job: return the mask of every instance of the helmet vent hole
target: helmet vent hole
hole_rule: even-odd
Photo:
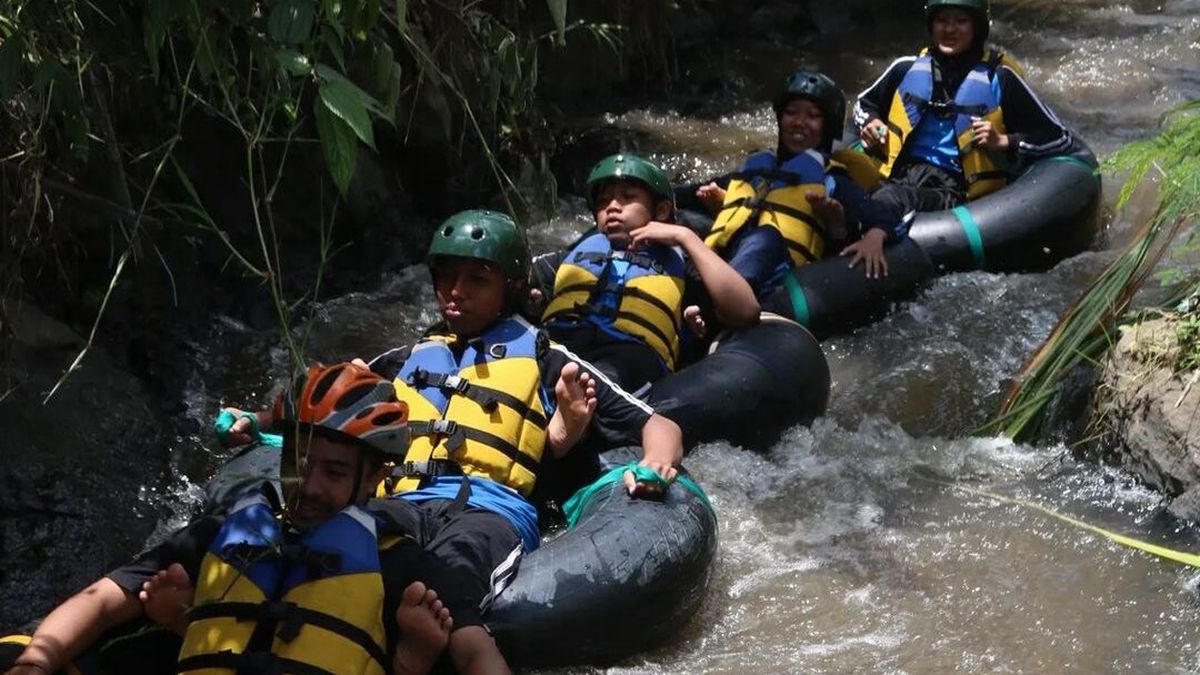
[[[476,228],[471,231],[470,236],[473,240],[482,240],[484,237],[484,231],[480,228]]]
[[[448,237],[452,236],[453,232],[453,228],[454,227],[450,226],[449,227],[445,227],[442,232],[442,236]]]
[[[317,382],[310,396],[310,405],[316,405],[321,401],[334,383],[342,373],[343,368],[335,368],[328,371],[321,380]]]
[[[375,390],[377,385],[373,382],[358,385],[348,390],[341,395],[334,405],[335,410],[344,410],[350,407]]]

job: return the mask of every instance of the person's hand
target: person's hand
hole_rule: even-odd
[[[846,236],[845,215],[844,208],[839,200],[814,192],[807,192],[805,196],[811,207],[814,214],[824,227],[827,238],[837,240],[844,240]]]
[[[864,262],[865,273],[867,278],[877,278],[888,275],[888,268],[886,259],[883,253],[883,243],[887,236],[884,230],[877,228],[872,228],[859,240],[845,247],[841,252],[842,256],[854,254],[848,267],[853,268],[860,261]]]
[[[1008,136],[999,132],[992,122],[976,117],[972,117],[972,146],[991,150],[1007,150],[1009,146]]]
[[[716,214],[723,206],[726,195],[726,191],[715,182],[711,182],[701,186],[697,189],[696,196],[703,206],[711,213]]]
[[[625,486],[631,497],[636,498],[661,498],[669,486],[677,477],[678,471],[671,463],[660,461],[650,458],[643,458],[638,465],[638,472],[643,476],[637,476],[634,471],[626,471],[623,477]]]
[[[689,237],[699,238],[694,231],[684,226],[656,221],[651,221],[641,227],[630,231],[630,249],[636,251],[644,245],[655,243],[670,246],[683,246]]]
[[[222,409],[222,413],[227,413],[235,417],[232,425],[223,433],[218,433],[218,439],[223,447],[228,448],[243,446],[258,440],[258,427],[255,415],[236,408],[229,407]]]
[[[695,335],[700,338],[704,338],[707,333],[706,324],[698,305],[690,305],[683,310],[683,319]]]
[[[885,123],[877,117],[869,121],[860,131],[859,137],[865,149],[869,151],[875,150],[883,146],[886,141],[888,129]]]

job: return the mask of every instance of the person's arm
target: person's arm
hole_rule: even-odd
[[[56,672],[68,664],[87,648],[96,643],[107,630],[142,615],[142,605],[135,594],[128,593],[109,578],[105,577],[95,582],[54,609],[40,624],[23,652],[6,675],[28,674],[45,675]]]
[[[853,120],[854,126],[865,149],[871,151],[883,146],[888,132],[886,124],[887,112],[890,108],[892,98],[897,87],[916,59],[910,56],[894,60],[879,78],[857,96],[853,112]]]
[[[1025,163],[1046,157],[1058,155],[1071,151],[1074,145],[1072,135],[1045,103],[1041,100],[1017,73],[1007,66],[1001,66],[997,72],[1000,85],[1006,131],[1004,143],[997,142],[997,149],[1006,150],[1010,159]]]
[[[759,304],[749,283],[704,243],[696,233],[685,227],[656,221],[652,221],[646,225],[630,232],[631,247],[635,249],[648,243],[681,247],[692,262],[712,300],[715,317],[723,324],[731,328],[739,328],[757,324],[760,312]]]

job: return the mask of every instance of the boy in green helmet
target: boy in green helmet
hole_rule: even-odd
[[[864,147],[883,161],[879,174],[885,179],[872,196],[903,213],[950,209],[1003,187],[1021,165],[1073,150],[1074,142],[1070,132],[1023,80],[1020,67],[1003,54],[987,48],[990,27],[989,0],[926,0],[925,15],[931,42],[919,55],[896,59],[878,80],[859,95],[854,111],[854,122]]]
[[[549,336],[593,362],[607,377],[640,396],[657,379],[679,366],[681,326],[685,319],[695,327],[703,326],[705,313],[729,329],[756,324],[760,309],[751,287],[691,229],[672,223],[674,204],[669,180],[660,168],[638,155],[623,153],[602,159],[592,170],[587,181],[588,203],[594,215],[595,229],[576,242],[570,250],[538,257],[534,275],[549,301],[542,318]]]
[[[442,321],[413,346],[390,351],[370,361],[371,370],[393,379],[399,399],[409,405],[408,428],[413,439],[407,455],[394,474],[394,499],[408,505],[407,527],[437,562],[416,575],[436,591],[455,619],[448,650],[461,673],[504,673],[508,667],[482,622],[491,601],[515,574],[520,555],[539,546],[537,512],[530,500],[546,456],[564,456],[588,431],[609,445],[642,445],[644,452],[641,463],[657,480],[638,482],[631,471],[624,476],[631,495],[658,494],[674,477],[683,452],[680,428],[599,375],[594,368],[555,343],[515,312],[528,295],[529,255],[523,231],[505,214],[476,210],[456,214],[435,231],[428,258]]]

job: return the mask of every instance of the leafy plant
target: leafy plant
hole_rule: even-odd
[[[1181,247],[1193,250],[1197,245],[1194,226],[1200,209],[1200,116],[1200,100],[1178,108],[1168,116],[1166,129],[1156,138],[1127,145],[1104,163],[1108,170],[1129,170],[1129,176],[1118,198],[1118,209],[1124,206],[1138,184],[1149,176],[1159,183],[1157,208],[1139,228],[1132,241],[1065,313],[1047,339],[1022,368],[1006,396],[998,417],[986,427],[1017,439],[1028,439],[1039,435],[1049,407],[1069,372],[1081,363],[1097,363],[1112,343],[1118,325],[1138,319],[1128,313],[1134,294],[1153,275],[1155,267],[1181,231],[1188,229]],[[1197,280],[1177,271],[1166,279],[1180,283],[1170,305],[1197,289]]]
[[[321,270],[334,253],[339,198],[348,195],[361,150],[378,151],[383,136],[392,144],[406,142],[421,102],[453,101],[457,106],[433,106],[461,156],[483,156],[494,182],[515,212],[523,199],[509,171],[529,166],[545,172],[553,144],[536,97],[539,45],[563,40],[568,30],[566,0],[547,0],[551,28],[524,14],[525,3],[499,3],[493,10],[466,0],[228,0],[122,0],[104,5],[73,0],[45,0],[0,6],[0,155],[0,300],[19,297],[24,280],[58,268],[60,283],[76,283],[66,265],[81,221],[91,217],[117,222],[111,246],[117,252],[87,345],[92,345],[108,302],[129,265],[146,257],[144,229],[175,230],[187,238],[210,237],[226,246],[230,262],[268,287],[282,328],[293,325],[295,311],[318,293],[321,276],[299,297],[286,297],[277,198],[282,179],[317,146],[337,194],[324,196],[319,182],[312,192],[318,210],[307,220],[316,225]],[[191,121],[199,117],[218,121],[236,137],[239,162],[228,182],[245,196],[253,234],[249,242],[214,215],[213,190],[205,191],[179,154]],[[302,345],[291,344],[295,359],[302,360]],[[0,328],[9,328],[0,304]],[[554,189],[552,179],[534,183]]]

